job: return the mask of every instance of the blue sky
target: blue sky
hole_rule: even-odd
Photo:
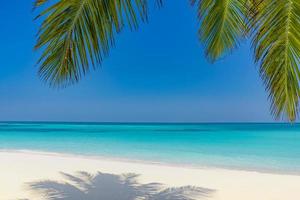
[[[167,2],[162,9],[156,9],[153,5],[149,18],[149,23],[141,25],[138,31],[133,32],[126,30],[117,37],[116,47],[112,50],[110,55],[97,70],[91,73],[78,84],[62,90],[52,89],[39,80],[35,63],[40,53],[33,50],[37,29],[37,25],[33,20],[36,13],[32,12],[32,1],[11,0],[1,4],[0,11],[0,45],[1,64],[0,71],[0,120],[27,121],[98,121],[121,122],[240,122],[256,121],[263,122],[273,121],[269,111],[269,103],[261,80],[258,74],[258,68],[254,63],[249,41],[242,42],[240,48],[212,65],[205,59],[203,47],[197,39],[197,22],[195,12],[188,2],[182,0]]]

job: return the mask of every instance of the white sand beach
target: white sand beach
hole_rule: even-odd
[[[149,164],[133,162],[80,157],[66,155],[25,152],[0,152],[0,200],[42,200],[46,199],[63,200],[94,200],[98,199],[105,200],[140,200],[144,199],[155,200],[199,200],[203,199],[218,200],[287,200],[300,199],[300,176],[296,175],[289,175],[265,173],[237,170],[218,169],[210,168],[192,168],[154,164]]]

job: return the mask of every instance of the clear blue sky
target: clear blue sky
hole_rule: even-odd
[[[36,13],[32,13],[32,1],[11,0],[1,4],[0,11],[0,53],[1,57],[0,78],[0,120],[77,121],[104,121],[129,122],[133,121],[162,122],[201,122],[272,121],[269,110],[269,105],[263,84],[258,74],[258,67],[254,65],[250,48],[249,42],[244,41],[239,48],[231,54],[214,64],[210,64],[205,58],[203,48],[197,39],[197,25],[196,14],[187,1],[178,0],[166,3],[162,9],[156,9],[152,6],[148,24],[143,24],[137,32],[124,31],[117,39],[116,47],[100,68],[89,75],[78,84],[63,90],[52,89],[39,80],[35,63],[40,53],[33,51],[37,27],[33,19]]]

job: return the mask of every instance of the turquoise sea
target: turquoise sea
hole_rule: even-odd
[[[0,122],[0,151],[15,150],[27,150],[52,152],[73,154],[147,161],[194,166],[205,166],[234,168],[256,170],[268,170],[284,172],[300,173],[300,124],[200,124],[110,124],[88,123],[10,123]]]

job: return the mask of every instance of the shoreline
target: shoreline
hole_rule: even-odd
[[[199,200],[203,199],[216,200],[237,200],[241,199],[246,200],[260,199],[271,200],[295,199],[300,198],[300,176],[296,175],[261,173],[261,172],[214,168],[193,168],[176,166],[125,161],[120,161],[104,159],[104,160],[80,156],[63,155],[55,153],[50,153],[46,154],[25,152],[8,152],[0,151],[0,183],[1,187],[0,192],[0,200],[15,200],[19,199],[42,200],[47,200],[45,195],[46,187],[72,192],[76,200],[80,187],[73,184],[75,180],[82,180],[78,178],[82,176],[91,177],[98,177],[82,185],[86,185],[91,182],[95,184],[92,188],[98,188],[92,194],[101,197],[102,193],[96,192],[105,186],[112,193],[106,194],[111,196],[102,196],[102,199],[111,200],[115,200],[113,196],[115,192],[120,190],[126,194],[119,194],[122,196],[126,195],[130,187],[122,182],[115,182],[123,179],[125,174],[136,178],[136,185],[147,188],[147,184],[157,184],[161,185],[161,191],[165,189],[168,196],[171,191],[181,192],[184,195],[191,195],[196,193],[203,192],[202,197],[196,198],[181,198],[184,200]],[[82,192],[84,199],[89,200],[88,193]],[[138,192],[142,188],[138,187],[133,191]],[[169,199],[164,196],[158,199],[164,200]],[[121,190],[125,187],[126,191]],[[158,192],[157,195],[162,194]],[[92,174],[88,176],[86,174]]]
[[[76,158],[92,160],[101,160],[117,162],[133,163],[150,165],[163,166],[175,167],[191,169],[216,169],[234,171],[255,172],[259,173],[272,174],[287,175],[291,175],[300,176],[300,171],[283,170],[267,169],[250,167],[248,168],[240,167],[224,166],[226,165],[221,166],[213,165],[187,164],[183,163],[183,164],[167,162],[136,159],[117,157],[113,157],[93,155],[88,155],[72,153],[66,153],[47,151],[39,151],[23,149],[18,150],[4,149],[0,149],[0,153],[22,153],[36,155],[55,156],[69,158]]]

